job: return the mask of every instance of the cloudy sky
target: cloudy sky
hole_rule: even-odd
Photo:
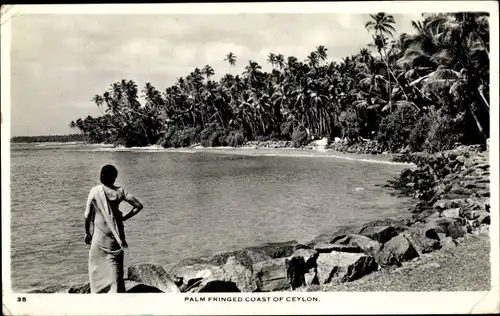
[[[88,115],[99,115],[99,110],[90,100],[96,94],[101,94],[115,81],[123,79],[133,79],[141,88],[149,81],[162,92],[179,77],[186,75],[195,68],[209,64],[214,68],[217,78],[228,71],[228,65],[223,60],[226,53],[233,52],[238,57],[237,66],[233,73],[240,72],[250,59],[256,61],[266,69],[266,59],[269,52],[280,53],[302,59],[318,45],[325,45],[328,49],[329,59],[336,60],[357,52],[371,41],[371,36],[363,27],[369,17],[365,14],[276,14],[232,15],[16,15],[12,19],[11,70],[11,136],[61,134],[70,133],[69,122]],[[412,32],[410,21],[420,19],[420,12],[413,14],[394,14],[397,32]]]

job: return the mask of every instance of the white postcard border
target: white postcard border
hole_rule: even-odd
[[[454,313],[499,312],[499,255],[499,173],[498,158],[499,140],[498,119],[499,115],[498,20],[498,6],[495,1],[398,1],[392,2],[279,3],[198,4],[110,5],[61,5],[15,6],[2,16],[1,35],[1,57],[2,169],[2,269],[3,311],[6,315],[92,315],[222,314],[335,314]],[[491,77],[490,88],[491,101],[490,126],[491,143],[490,158],[491,182],[491,224],[490,228],[491,248],[492,289],[488,292],[435,292],[403,293],[383,292],[371,293],[303,292],[220,294],[127,294],[105,295],[43,294],[25,294],[13,293],[10,289],[10,89],[10,40],[11,26],[10,19],[20,14],[184,14],[287,13],[371,13],[381,11],[395,13],[408,12],[485,11],[490,12]],[[227,297],[244,298],[268,297],[271,302],[185,302],[186,297],[192,298]],[[287,298],[316,298],[320,302],[289,302]]]

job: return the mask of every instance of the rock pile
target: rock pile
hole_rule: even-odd
[[[420,200],[412,210],[416,222],[424,222],[443,218],[456,221],[466,228],[466,232],[471,232],[483,225],[489,225],[490,215],[489,164],[484,153],[469,151],[465,148],[453,150],[433,155],[414,154],[396,158],[398,159],[413,162],[418,166],[416,170],[405,169],[397,180],[392,183],[392,186]]]
[[[273,148],[271,149],[280,148],[293,148],[294,146],[293,141],[250,141],[245,143],[244,147],[257,148]]]
[[[365,140],[361,141],[351,144],[344,142],[333,142],[329,144],[326,148],[342,152],[360,154],[380,154],[384,153],[386,149],[378,142],[374,140]]]

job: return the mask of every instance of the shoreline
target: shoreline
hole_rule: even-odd
[[[443,185],[444,179],[452,177],[458,186],[451,189],[452,195],[431,205],[421,205],[421,198],[412,198],[416,203],[401,220],[393,219],[380,220],[353,227],[346,227],[326,235],[321,235],[304,244],[293,241],[267,244],[245,248],[236,251],[214,254],[210,257],[186,259],[179,262],[160,266],[145,263],[129,266],[127,284],[140,284],[156,288],[163,292],[202,292],[211,286],[214,292],[240,291],[245,292],[266,291],[308,291],[318,287],[335,292],[334,280],[325,279],[325,269],[353,270],[355,275],[343,274],[334,278],[342,285],[397,268],[424,257],[440,249],[451,249],[460,246],[469,235],[489,233],[489,194],[484,192],[489,189],[489,167],[485,153],[470,152],[466,149],[452,151],[448,154],[439,153],[432,157],[443,155],[445,161],[454,162],[455,167],[446,175],[442,176],[432,190]],[[488,195],[488,209],[474,207],[468,212],[470,198],[463,195],[461,200],[456,198],[460,191],[474,186],[481,188],[484,195]],[[416,171],[406,168],[394,182],[401,182],[410,173],[417,178],[430,165],[437,166],[433,159],[425,164],[420,162],[410,164],[405,162],[400,164],[417,166]],[[58,289],[40,289],[44,293],[53,293],[49,291],[72,293],[88,293],[88,283],[74,286],[62,286]],[[195,151],[234,154],[238,151],[253,150],[262,153],[260,148],[190,148]],[[401,192],[408,183],[398,183],[391,186]],[[416,188],[411,181],[410,189],[405,191],[416,194],[422,188]],[[331,262],[341,258],[347,266],[339,267]],[[473,173],[479,173],[476,184],[470,177]],[[325,154],[322,150],[319,155],[337,158],[345,158]],[[460,173],[464,178],[457,182],[454,177]],[[138,291],[137,287],[130,286],[128,292]],[[311,149],[288,150],[293,151],[311,152]],[[217,288],[213,288],[214,281],[220,282]],[[169,151],[177,151],[186,149],[165,149]],[[434,234],[434,238],[427,238],[429,234]],[[471,180],[464,185],[463,179]],[[479,219],[473,217],[480,212]],[[356,158],[345,157],[351,161]],[[306,157],[316,156],[310,154]],[[332,150],[328,153],[336,153]]]
[[[103,146],[92,151],[130,152],[152,152],[175,153],[204,153],[225,154],[245,156],[260,156],[293,157],[304,157],[333,158],[361,162],[376,163],[405,166],[411,167],[415,165],[410,162],[402,162],[392,161],[392,158],[398,154],[383,153],[378,154],[356,153],[347,152],[329,148],[323,149],[317,148],[312,146],[303,148],[285,147],[258,147],[251,145],[245,145],[237,147],[224,146],[216,147],[203,147],[199,145],[187,147],[171,148],[165,148],[157,145],[145,147],[119,147]]]

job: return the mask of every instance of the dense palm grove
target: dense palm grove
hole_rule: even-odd
[[[434,151],[446,149],[457,143],[484,143],[489,136],[489,19],[486,13],[460,13],[423,15],[422,21],[411,22],[415,30],[414,34],[403,34],[394,39],[395,23],[393,16],[380,12],[371,16],[364,28],[372,34],[373,42],[356,54],[345,58],[340,62],[329,62],[327,47],[319,46],[303,60],[281,54],[270,53],[267,60],[273,68],[271,72],[265,72],[259,64],[249,60],[242,74],[232,74],[231,69],[236,65],[237,56],[229,52],[224,60],[228,62],[229,72],[218,81],[212,80],[214,69],[208,65],[194,70],[162,93],[148,82],[141,91],[133,81],[122,80],[113,84],[109,90],[92,98],[104,115],[97,117],[89,117],[71,122],[70,127],[79,129],[88,142],[111,143],[127,146],[143,146],[159,144],[165,147],[183,147],[199,143],[205,146],[237,146],[251,140],[292,140],[296,146],[301,146],[315,138],[327,137],[331,139],[338,137],[354,142],[364,139],[375,139],[390,151],[406,148],[415,151]],[[139,102],[140,91],[145,99],[144,105]]]

